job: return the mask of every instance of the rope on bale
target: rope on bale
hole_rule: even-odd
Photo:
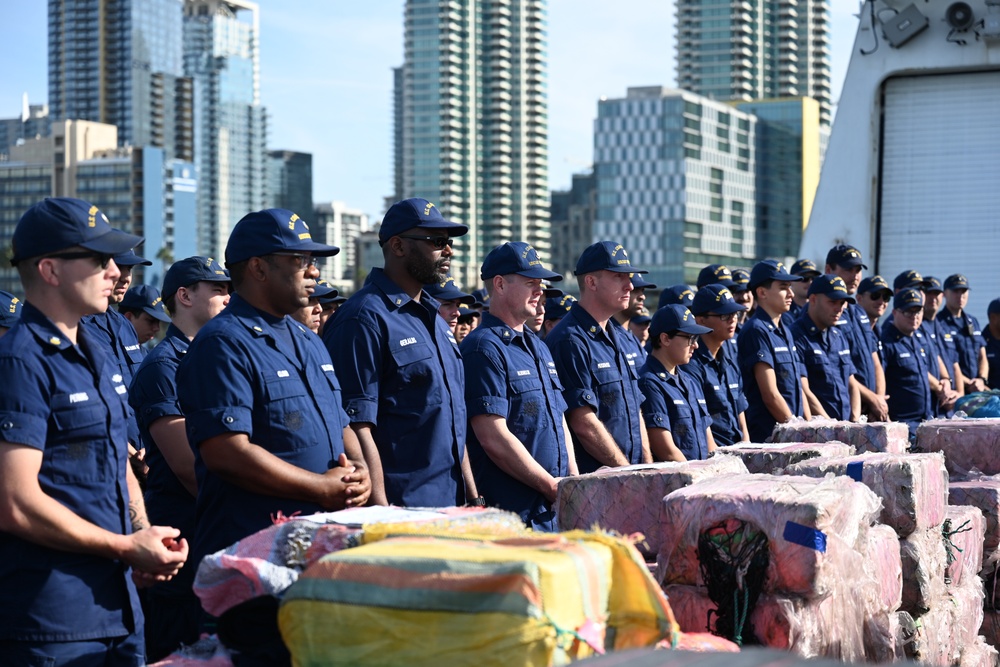
[[[955,535],[972,530],[969,519],[953,530],[950,519],[945,519],[942,527],[943,537],[947,557],[946,568],[950,566],[958,559],[954,552],[963,553],[963,549],[957,546],[951,538]],[[951,577],[945,575],[945,583],[951,584]]]
[[[709,611],[709,628],[712,614],[716,614],[715,634],[730,639],[739,645],[743,645],[745,635],[749,644],[758,643],[749,619],[759,599],[767,573],[769,562],[768,540],[766,534],[749,522],[731,518],[711,526],[699,535],[698,552],[701,573],[711,599],[716,605],[716,609]]]

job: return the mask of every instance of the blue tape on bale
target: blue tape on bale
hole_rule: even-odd
[[[861,482],[863,477],[863,462],[859,461],[848,463],[846,471],[847,476],[856,481]]]
[[[822,531],[800,524],[791,521],[787,521],[783,533],[783,537],[786,541],[816,550],[822,553],[826,552],[827,539],[826,535]]]

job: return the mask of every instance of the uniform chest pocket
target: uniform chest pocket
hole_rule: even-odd
[[[83,405],[71,405],[53,410],[51,414],[52,429],[56,432],[48,437],[44,455],[52,471],[52,478],[54,482],[71,483],[99,482],[106,479],[106,463],[109,452],[115,451],[111,443],[107,421],[107,413],[102,404],[88,403]]]
[[[433,352],[426,343],[415,343],[391,351],[394,362],[397,367],[397,375],[396,380],[402,385],[419,385],[424,386],[430,383],[430,366],[428,362],[433,356]]]
[[[529,377],[508,378],[508,387],[510,392],[509,421],[518,424],[540,424],[540,420],[547,419],[544,397],[541,379],[535,376]]]
[[[680,444],[679,440],[685,440],[691,437],[694,429],[694,414],[691,406],[685,401],[678,402],[678,399],[673,400],[669,410],[671,422],[670,432],[675,441],[675,444]]]
[[[141,347],[142,346],[136,345],[125,346],[124,351],[129,367],[136,367],[142,362],[144,357]]]
[[[598,412],[599,416],[619,416],[625,413],[626,409],[622,386],[623,380],[621,373],[615,367],[605,369],[595,369],[594,375],[599,408]]]
[[[797,376],[797,364],[792,352],[786,348],[780,351],[775,350],[774,354],[775,366],[774,370],[778,379],[787,383]],[[811,349],[807,357],[812,356]]]
[[[312,444],[310,412],[315,409],[309,397],[309,393],[299,377],[290,373],[288,376],[277,376],[265,377],[264,385],[266,399],[267,427],[270,437],[267,444],[276,451],[282,451]]]

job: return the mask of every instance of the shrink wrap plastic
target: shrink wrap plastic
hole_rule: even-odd
[[[864,484],[882,500],[880,521],[894,528],[901,538],[916,531],[939,527],[944,520],[948,491],[948,478],[942,454],[905,454],[869,453],[855,456],[808,460],[786,468],[784,473],[817,477],[830,473],[849,477]]]
[[[874,452],[883,452],[899,454],[905,453],[909,446],[909,432],[906,424],[894,422],[874,422],[858,423],[820,419],[807,421],[799,420],[776,425],[771,438],[773,442],[808,442],[819,443],[837,441],[854,446],[857,453]]]
[[[863,637],[866,658],[869,662],[880,663],[896,662],[905,656],[904,642],[898,613],[894,612],[873,614],[865,619]]]
[[[967,581],[972,581],[979,585],[978,576],[983,567],[983,549],[986,521],[981,511],[977,507],[949,505],[946,512],[946,518],[942,528],[947,556],[949,563],[945,574],[946,582],[954,586],[962,585]]]
[[[980,634],[985,638],[985,642],[995,647],[1000,646],[1000,611],[989,609],[985,609],[983,623],[980,629]]]
[[[235,667],[229,651],[220,643],[217,636],[212,635],[203,637],[190,646],[184,646],[160,661],[150,664],[149,667]]]
[[[712,478],[673,492],[665,497],[657,575],[661,584],[705,585],[699,568],[698,537],[707,529],[729,519],[741,520],[759,528],[768,538],[770,556],[764,592],[785,595],[824,596],[842,588],[849,579],[845,574],[865,572],[860,554],[855,549],[867,535],[868,529],[879,509],[879,500],[868,488],[847,478],[816,479],[804,477],[761,475],[741,475]]]
[[[907,646],[907,656],[922,663],[942,667],[946,667],[955,661],[960,648],[953,647],[951,630],[952,614],[952,603],[945,598],[936,601],[935,607],[918,617],[913,617],[917,625],[917,631],[912,643]]]
[[[737,457],[741,459],[750,473],[776,474],[786,467],[799,462],[820,457],[829,457],[848,456],[854,453],[854,447],[838,442],[823,443],[748,444],[740,444],[717,449],[714,458],[725,457]]]
[[[900,553],[902,565],[903,588],[901,609],[907,611],[916,616],[925,612],[948,597],[944,578],[947,562],[947,557],[940,528],[913,533],[900,541]]]
[[[984,567],[997,561],[997,553],[1000,542],[1000,498],[1000,479],[986,477],[978,479],[952,482],[949,488],[949,503],[958,506],[963,505],[977,507],[985,517],[985,526],[982,558]]]
[[[953,660],[968,647],[974,643],[984,620],[984,592],[981,584],[977,585],[972,579],[965,584],[951,589],[951,603],[950,608],[952,616],[950,625],[952,636],[951,643],[954,651]]]
[[[948,471],[953,477],[974,473],[990,475],[1000,474],[1000,419],[938,419],[924,422],[918,426],[915,449],[924,452],[942,451],[945,455]]]
[[[870,528],[867,542],[863,553],[865,557],[865,569],[873,575],[874,585],[870,587],[860,587],[859,592],[872,593],[872,597],[866,600],[866,608],[872,612],[895,612],[902,604],[903,582],[900,548],[900,541],[891,527],[879,524]]]
[[[986,643],[983,637],[979,635],[973,644],[964,648],[959,663],[959,667],[996,667],[1000,662],[1000,656],[995,648]]]
[[[663,497],[671,492],[700,480],[723,474],[747,473],[746,466],[736,457],[715,457],[711,459],[678,463],[661,463],[601,469],[593,473],[563,478],[559,481],[556,509],[560,530],[589,529],[595,526],[624,535],[639,533],[645,535],[645,541],[635,544],[644,556],[654,558],[659,549],[659,525]]]
[[[864,610],[855,598],[830,596],[811,600],[773,596],[761,596],[747,624],[754,629],[754,638],[743,635],[743,645],[756,643],[771,648],[787,650],[804,657],[828,657],[851,661],[862,661],[865,656],[863,638]],[[682,632],[715,632],[714,605],[704,588],[684,585],[668,585],[664,589]]]

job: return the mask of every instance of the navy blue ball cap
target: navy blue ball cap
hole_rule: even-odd
[[[528,278],[555,281],[562,281],[563,275],[547,270],[543,265],[535,249],[529,244],[522,242],[507,242],[492,249],[484,260],[481,270],[481,279],[488,280],[499,275],[517,274]]]
[[[113,228],[104,214],[95,206],[83,200],[74,198],[47,198],[30,207],[21,217],[13,232],[11,265],[15,265],[26,258],[38,257],[74,247],[80,247],[100,254],[117,255],[127,251],[143,242],[143,238]]]
[[[18,298],[6,291],[0,290],[0,327],[11,328],[20,318],[20,314],[22,303]]]
[[[814,278],[822,274],[818,269],[813,261],[809,259],[798,259],[792,266],[790,272],[793,275],[801,276],[804,278]]]
[[[457,286],[455,279],[449,275],[442,282],[425,285],[424,289],[430,296],[439,301],[456,301],[468,305],[473,305],[477,299],[471,294],[462,292]]]
[[[488,291],[484,288],[480,288],[473,291],[472,294],[475,300],[473,305],[488,309],[490,297]]]
[[[662,333],[679,332],[692,335],[698,335],[710,332],[711,329],[697,324],[693,314],[685,307],[679,304],[671,304],[658,309],[653,316],[649,332],[650,336],[657,336]]]
[[[709,264],[700,271],[697,282],[698,289],[710,284],[720,284],[730,289],[735,286],[731,271],[727,266],[718,264]]]
[[[561,319],[569,312],[573,305],[577,300],[571,295],[565,294],[558,297],[550,297],[546,299],[544,320],[557,320]]]
[[[562,289],[552,287],[548,281],[543,281],[543,297],[547,299],[555,297],[560,297],[566,294]]]
[[[187,287],[200,282],[231,282],[229,272],[220,265],[215,259],[202,256],[192,256],[173,263],[165,274],[161,293],[164,299],[173,296],[180,287]]]
[[[114,261],[117,266],[137,266],[135,265],[151,266],[153,262],[136,254],[133,249],[129,249],[127,252],[118,254],[113,257]]]
[[[695,293],[687,284],[679,284],[664,289],[660,294],[658,304],[658,309],[661,309],[667,305],[678,304],[688,307],[692,305]]]
[[[910,288],[904,288],[895,295],[893,299],[893,309],[906,311],[916,307],[922,307],[924,302],[923,295],[918,289]]]
[[[970,287],[967,277],[961,274],[954,274],[949,276],[948,276],[944,282],[943,286],[945,290],[970,289]]]
[[[589,273],[604,270],[620,273],[644,274],[649,272],[632,266],[625,248],[620,244],[610,241],[600,241],[586,248],[579,258],[575,270],[575,275],[579,276]]]
[[[852,303],[856,302],[855,298],[848,292],[845,281],[838,276],[831,274],[825,274],[814,278],[808,290],[809,295],[819,294],[824,295],[832,299],[846,301]]]
[[[652,317],[648,312],[644,312],[630,319],[629,324],[633,324],[640,325],[651,323]]]
[[[891,298],[893,294],[893,290],[889,288],[888,284],[882,276],[878,275],[874,275],[863,279],[860,283],[858,289],[858,294],[881,293],[887,294]]]
[[[279,253],[310,253],[315,256],[324,257],[335,255],[341,251],[338,247],[313,242],[307,223],[293,212],[283,209],[267,209],[246,214],[235,226],[229,238],[225,252],[226,265],[234,264],[258,257]]]
[[[793,282],[804,280],[801,276],[795,276],[787,272],[783,263],[772,259],[768,259],[757,263],[751,270],[748,286],[751,290],[768,281]]]
[[[695,295],[692,303],[689,308],[694,315],[705,315],[710,314],[725,315],[747,310],[746,306],[736,302],[730,289],[721,284],[712,284],[701,287]]]
[[[732,277],[735,287],[731,289],[735,292],[741,292],[749,290],[748,284],[749,286],[750,273],[746,269],[740,268],[732,269]]]
[[[861,253],[857,249],[852,246],[844,244],[839,244],[828,251],[826,260],[826,264],[830,266],[840,266],[846,268],[852,268],[856,266],[860,266],[867,270],[867,266],[863,264]]]
[[[151,285],[137,285],[132,287],[127,291],[119,305],[119,309],[134,310],[141,310],[159,321],[169,323],[171,320],[167,313],[159,290]]]
[[[907,270],[896,276],[893,283],[893,289],[897,291],[904,288],[923,289],[926,285],[926,279],[918,272],[914,270]]]
[[[988,306],[987,315],[1000,314],[1000,298],[992,300]]]
[[[459,310],[459,321],[465,320],[470,321],[474,318],[481,317],[481,313],[475,309],[460,307]]]
[[[927,293],[938,292],[943,292],[943,286],[941,281],[937,278],[933,276],[924,276],[923,292]]]
[[[419,198],[411,198],[397,202],[391,206],[384,216],[379,229],[379,242],[384,245],[391,237],[396,236],[417,227],[445,231],[450,236],[462,236],[468,233],[469,229],[467,225],[453,222],[445,219],[434,204],[425,199]]]
[[[651,282],[645,280],[641,274],[636,273],[631,276],[631,280],[633,289],[647,289],[656,290],[657,285]]]

